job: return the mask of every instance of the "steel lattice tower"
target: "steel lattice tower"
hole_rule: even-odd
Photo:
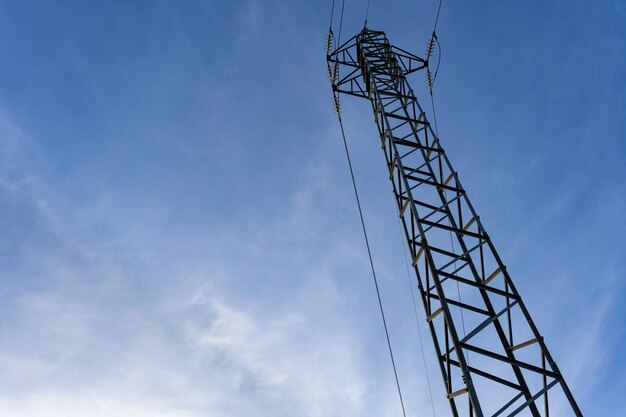
[[[371,104],[404,232],[410,252],[418,287],[453,416],[523,416],[547,417],[559,411],[560,415],[583,416],[568,387],[483,225],[407,80],[407,75],[427,68],[426,60],[390,44],[384,32],[365,29],[332,51],[333,37],[330,31],[327,48],[327,60],[336,109],[339,113],[339,93],[368,99]]]

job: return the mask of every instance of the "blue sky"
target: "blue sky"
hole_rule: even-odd
[[[0,416],[28,417],[51,416],[392,416],[400,413],[325,68],[324,49],[331,2],[285,2],[262,1],[0,2],[0,365]],[[609,0],[592,2],[444,2],[438,31],[444,53],[436,90],[440,138],[586,416],[626,415],[625,308],[626,186],[626,4]],[[431,407],[412,309],[394,204],[368,103],[343,99],[345,121],[406,400],[410,416],[431,415]],[[386,31],[393,43],[422,55],[432,25],[436,1],[372,1],[368,26]],[[429,339],[424,342],[437,416],[449,415]],[[347,0],[344,36],[361,29],[366,1]],[[411,81],[415,89],[425,86],[418,74]]]

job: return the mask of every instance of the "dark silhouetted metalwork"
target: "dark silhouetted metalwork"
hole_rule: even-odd
[[[328,72],[333,88],[335,108],[340,113],[339,93],[368,99],[371,103],[404,231],[410,252],[419,290],[453,416],[517,416],[549,417],[558,408],[562,415],[582,415],[563,377],[545,344],[492,242],[484,228],[413,91],[407,81],[407,75],[427,68],[427,61],[389,43],[384,32],[365,29],[333,50],[334,42],[330,31],[327,47]],[[468,400],[464,407],[461,402],[466,395]]]

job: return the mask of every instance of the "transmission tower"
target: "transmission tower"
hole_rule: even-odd
[[[426,317],[453,416],[517,416],[548,417],[553,414],[583,416],[564,379],[463,187],[427,117],[406,78],[410,73],[427,70],[428,61],[390,44],[384,32],[365,29],[338,46],[330,30],[327,47],[327,61],[336,109],[340,117],[339,94],[345,94],[370,100],[386,162]]]

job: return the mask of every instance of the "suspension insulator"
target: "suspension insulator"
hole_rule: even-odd
[[[427,79],[427,83],[430,93],[432,93],[433,86],[434,82],[431,71],[428,68],[426,72]]]
[[[332,46],[333,40],[333,34],[332,30],[329,30],[329,31],[326,44],[326,53],[328,54],[330,51]]]
[[[334,108],[338,116],[341,116],[341,107],[339,98],[337,94],[335,94],[333,95],[334,103]]]
[[[436,41],[434,33],[427,45],[427,47],[426,56],[428,57],[432,56],[434,49],[435,43]]]
[[[327,66],[328,70],[329,82],[330,80],[331,85],[334,85],[338,78],[339,74],[339,64],[338,62],[334,62],[331,67],[331,63],[329,62]]]

